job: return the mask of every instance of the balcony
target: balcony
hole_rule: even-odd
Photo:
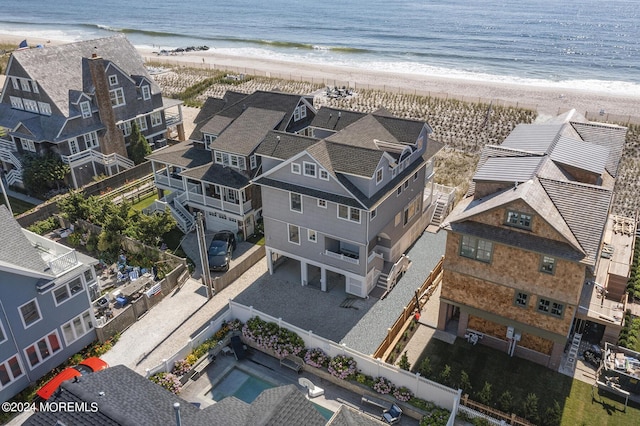
[[[353,253],[344,251],[342,252],[334,252],[329,250],[325,250],[325,255],[332,258],[340,260],[357,265],[359,265],[359,260],[358,255]]]
[[[183,182],[181,178],[172,177],[168,177],[165,173],[156,173],[154,177],[157,186],[164,187],[163,189],[178,190],[184,190]]]
[[[43,260],[50,268],[52,273],[57,276],[67,272],[80,264],[75,250],[35,234],[26,231],[25,234],[27,237],[37,250]]]

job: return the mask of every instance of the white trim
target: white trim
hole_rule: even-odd
[[[362,210],[352,207],[341,204],[337,204],[337,218],[354,223],[361,223],[361,214]],[[343,207],[347,209],[347,217],[341,217],[340,214],[340,207]],[[358,219],[357,221],[352,219],[352,211],[357,209],[358,213]]]
[[[377,208],[375,208],[371,210],[370,215],[370,221],[373,221],[377,215]]]
[[[29,369],[32,370],[38,367],[44,360],[48,359],[55,354],[59,352],[63,349],[62,341],[61,340],[57,328],[52,331],[47,333],[39,338],[31,344],[23,348],[23,352],[25,356],[25,360],[27,361]],[[35,349],[35,354],[37,355],[38,361],[35,365],[31,365],[31,362],[28,355],[27,350],[32,347],[36,348]],[[37,344],[44,339],[45,345],[46,343],[48,353],[47,356],[43,357]],[[53,351],[48,338],[52,335],[55,335],[58,343],[58,350]]]
[[[376,186],[380,184],[380,183],[384,181],[384,169],[381,167],[376,170],[375,173]],[[378,179],[378,174],[380,174],[380,179]]]
[[[287,234],[288,242],[293,244],[300,245],[300,228],[298,225],[287,223]],[[298,241],[293,241],[291,240],[291,236],[290,227],[294,227],[298,229],[297,235],[298,237]]]
[[[81,294],[85,289],[84,282],[80,274],[72,279],[58,286],[51,290],[51,294],[53,298],[54,303],[56,307],[70,300],[79,294]],[[56,298],[55,291],[62,288],[66,288],[67,297],[59,302]],[[80,289],[73,293],[70,284],[78,279],[80,283]]]
[[[257,158],[255,154],[254,154],[249,157],[250,159],[250,170],[257,168]]]
[[[300,175],[301,173],[301,165],[298,163],[293,163],[292,161],[291,166],[291,173]],[[295,170],[296,168],[297,170],[297,171]]]
[[[307,229],[307,235],[308,241],[315,243],[317,243],[317,233],[316,231],[311,229]],[[312,237],[313,234],[313,239]]]
[[[319,173],[319,178],[322,180],[329,181],[330,179],[328,171],[322,168],[320,168]],[[323,174],[325,175],[323,178]]]
[[[4,339],[0,340],[0,344],[7,340],[8,338],[3,325],[2,321],[0,321],[0,331],[2,334],[3,338]],[[0,383],[0,387],[2,386]]]
[[[9,382],[4,385],[0,382],[0,390],[5,388],[9,386],[14,382],[25,374],[25,369],[23,365],[22,366],[22,361],[19,353],[15,353],[15,354],[9,357],[0,363],[0,365],[4,365],[6,371],[9,377]],[[14,358],[15,358],[19,367],[21,373],[17,376],[14,376],[14,373],[10,366],[9,361]]]
[[[89,118],[92,116],[91,105],[89,101],[82,101],[81,103],[80,101],[80,106],[82,117],[83,118]]]
[[[327,207],[327,201],[323,199],[317,199],[317,205],[319,208],[323,208],[326,209]],[[321,203],[322,201],[322,205]]]
[[[147,100],[151,99],[151,90],[149,85],[143,85],[141,88],[143,101],[144,100]]]
[[[305,161],[303,161],[303,165],[302,169],[303,171],[303,175],[306,176],[316,178],[317,176],[317,167],[316,163],[309,162]],[[312,166],[313,166],[313,174],[309,173],[307,173],[307,165]]]
[[[290,210],[291,211],[302,214],[303,212],[303,200],[302,195],[297,193],[291,192],[289,192]],[[294,195],[299,197],[300,203],[300,210],[297,210],[293,208],[293,197]]]
[[[118,84],[118,78],[117,74],[112,74],[108,76],[108,81],[110,86],[114,86]]]
[[[37,298],[34,298],[30,300],[19,306],[18,307],[18,312],[24,328],[27,329],[35,324],[39,322],[43,319],[39,306]],[[28,326],[25,322],[24,317],[22,310],[22,308],[31,303],[31,302],[35,302],[36,310],[38,314],[39,318],[30,324]]]
[[[117,88],[109,91],[112,107],[117,107],[126,105],[126,100],[124,94],[124,92],[122,88]]]
[[[94,329],[91,316],[90,310],[88,310],[73,318],[69,321],[61,325],[61,329],[63,333],[63,338],[67,347],[73,343],[79,339],[83,337]],[[65,332],[65,327],[69,327],[68,328],[71,338],[67,340],[67,335]],[[74,323],[76,320],[80,322],[77,324],[81,329],[79,334]]]

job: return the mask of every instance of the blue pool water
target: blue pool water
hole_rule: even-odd
[[[232,368],[206,395],[216,401],[220,401],[226,397],[233,396],[249,404],[253,402],[260,394],[264,390],[271,388],[278,386],[277,385],[238,368]],[[333,416],[334,412],[313,402],[314,407],[324,418],[328,420]]]
[[[260,378],[252,375],[240,369],[234,368],[219,382],[212,388],[209,394],[214,401],[219,401],[229,396],[233,396],[247,403],[253,402],[262,391],[276,386],[276,385]]]

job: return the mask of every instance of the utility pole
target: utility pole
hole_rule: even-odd
[[[204,228],[203,217],[202,212],[197,212],[196,217],[196,225],[197,237],[200,254],[202,269],[202,274],[203,284],[207,287],[207,291],[208,299],[212,298],[214,294],[209,267],[208,258]]]

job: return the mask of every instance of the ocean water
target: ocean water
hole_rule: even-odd
[[[1,0],[0,34],[25,34],[37,37],[75,41],[107,36],[117,32],[124,32],[134,45],[162,49],[206,45],[223,54],[271,58],[289,61],[302,61],[320,66],[328,64],[438,76],[606,91],[612,93],[640,95],[640,3],[636,0],[539,0],[532,2],[517,0],[386,0],[301,0],[295,1],[273,0],[103,0],[96,2],[81,0]]]

